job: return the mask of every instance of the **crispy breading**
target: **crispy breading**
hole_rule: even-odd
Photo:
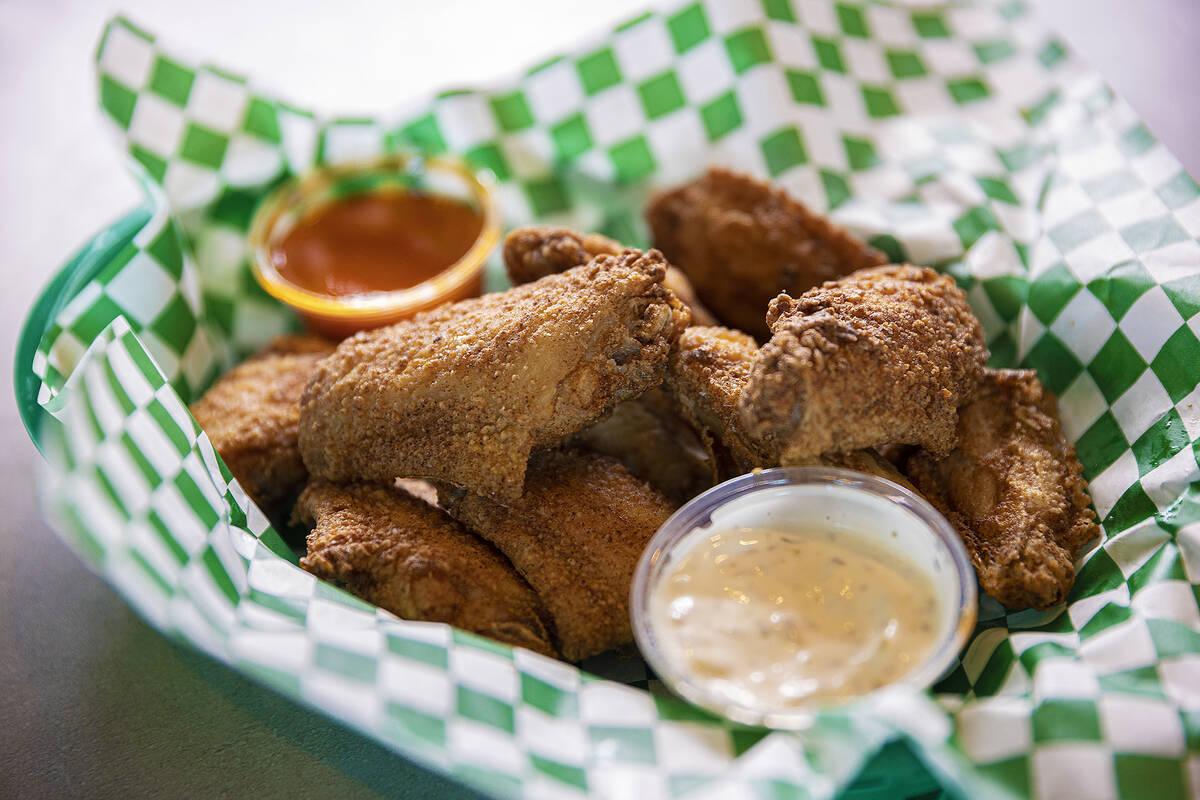
[[[629,614],[629,596],[634,568],[649,539],[674,511],[672,504],[625,469],[619,462],[604,455],[574,451],[550,450],[537,453],[530,462],[524,496],[505,507],[482,497],[453,490],[440,492],[441,503],[468,528],[496,545],[536,591],[552,617],[563,657],[575,661],[633,640]]]
[[[661,283],[667,267],[659,253],[628,251],[619,256],[600,256],[588,264],[505,291],[446,305],[390,327],[361,333],[345,341],[319,367],[301,399],[300,448],[311,474],[335,481],[423,478],[448,483],[503,500],[520,498],[527,461],[533,448],[553,443],[597,420],[617,404],[660,384],[671,346],[688,321],[687,309]]]
[[[549,655],[556,655],[546,623],[547,613],[538,598],[505,557],[485,541],[468,532],[444,512],[392,487],[363,484],[337,485],[318,480],[307,485],[294,510],[297,521],[309,526],[308,552],[300,565],[319,578],[337,582],[359,597],[405,619],[443,622],[516,646]]]
[[[809,291],[796,300],[784,294],[771,303],[768,319],[774,334],[758,355],[741,398],[740,410],[748,432],[758,438],[774,436],[780,444],[782,459],[889,444],[919,444],[934,454],[946,454],[955,446],[958,407],[972,398],[989,355],[981,327],[952,278],[914,266],[889,266],[859,271],[846,278]]]
[[[883,255],[784,193],[748,176],[712,166],[700,179],[652,197],[644,213],[653,233],[654,246],[687,275],[703,303],[725,324],[753,335],[760,342],[771,336],[764,319],[769,302],[781,292],[798,295],[813,287],[860,269],[886,263]]]
[[[623,245],[612,239],[599,234],[580,233],[570,229],[551,226],[530,226],[515,229],[506,236],[503,246],[503,258],[507,273],[512,283],[516,285],[532,282],[546,276],[588,263],[597,255],[618,255],[626,249]]]
[[[502,253],[507,273],[514,286],[587,263],[597,255],[617,255],[627,249],[619,242],[599,234],[577,232],[571,229],[548,226],[532,226],[512,230],[505,239]],[[694,289],[684,273],[676,267],[669,265],[663,283],[690,309],[693,325],[715,325],[715,318],[700,302]]]
[[[645,481],[672,501],[681,504],[712,486],[717,478],[715,463],[692,427],[682,420],[676,412],[670,398],[660,389],[654,389],[641,396],[618,405],[609,416],[580,431],[575,438],[585,448],[617,459],[635,476]]]
[[[1082,547],[1099,535],[1080,465],[1060,426],[1056,401],[1031,370],[987,370],[977,398],[960,410],[957,447],[944,459],[920,450],[908,459],[905,470],[921,492],[951,520],[962,536],[984,590],[1007,607],[1044,609],[1064,601],[1074,581],[1074,561]]]
[[[779,464],[778,451],[771,436],[753,437],[747,432],[739,412],[739,400],[759,349],[750,336],[727,328],[713,327],[691,327],[682,333],[672,353],[664,383],[681,416],[698,431],[718,467],[721,479],[744,473],[756,467],[770,467]]]
[[[286,515],[307,480],[307,473],[297,444],[299,407],[302,392],[318,361],[333,351],[333,343],[313,336],[286,336],[275,339],[267,348],[239,365],[218,380],[191,408],[191,412],[239,483],[267,516]]]

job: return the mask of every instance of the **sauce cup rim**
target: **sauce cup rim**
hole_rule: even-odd
[[[690,703],[742,724],[797,731],[811,726],[822,711],[841,711],[903,686],[918,690],[926,689],[951,669],[975,626],[978,610],[978,594],[975,570],[956,530],[927,500],[902,485],[881,477],[839,467],[807,466],[758,470],[723,482],[689,501],[672,515],[653,536],[636,564],[630,596],[630,613],[635,642],[651,669],[670,689]],[[931,545],[939,541],[946,547],[959,582],[957,620],[937,643],[923,663],[901,678],[872,691],[840,701],[777,711],[768,711],[747,707],[703,689],[683,672],[675,670],[657,646],[650,617],[650,604],[656,563],[681,544],[691,539],[695,531],[709,522],[719,508],[753,493],[794,485],[831,485],[888,499],[919,519],[931,537]]]
[[[251,270],[257,282],[270,295],[301,312],[333,319],[368,320],[431,307],[441,298],[449,296],[482,273],[488,257],[500,240],[499,213],[494,199],[493,182],[486,171],[477,171],[453,157],[395,153],[373,158],[338,162],[290,178],[275,189],[260,203],[253,216],[248,235]],[[290,282],[277,271],[271,259],[274,228],[285,214],[316,193],[340,181],[359,175],[411,172],[419,164],[427,171],[449,173],[464,180],[482,216],[480,232],[466,253],[435,276],[413,286],[395,290],[337,297],[307,290]]]

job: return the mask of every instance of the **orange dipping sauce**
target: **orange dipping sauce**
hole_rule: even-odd
[[[270,251],[271,263],[282,278],[300,289],[335,297],[408,289],[432,278],[458,262],[479,238],[484,221],[478,210],[448,197],[410,192],[380,191],[346,196],[317,209],[296,224]]]

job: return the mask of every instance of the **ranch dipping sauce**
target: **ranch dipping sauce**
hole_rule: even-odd
[[[881,477],[839,468],[819,466],[761,470],[727,481],[686,503],[653,536],[636,567],[631,594],[632,627],[639,649],[657,676],[682,698],[741,723],[788,729],[807,728],[823,708],[854,702],[901,683],[911,692],[931,685],[952,666],[974,627],[977,608],[976,575],[957,532],[928,502],[908,488]]]
[[[650,598],[651,621],[666,659],[679,664],[707,691],[726,696],[738,705],[765,711],[800,707],[823,701],[837,701],[867,693],[903,677],[927,658],[936,644],[940,605],[928,578],[901,557],[816,527],[784,530],[741,528],[714,533],[696,543],[660,581]]]

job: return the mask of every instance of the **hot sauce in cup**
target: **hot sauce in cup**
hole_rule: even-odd
[[[254,276],[268,293],[292,307],[316,331],[334,338],[392,323],[428,308],[479,294],[486,258],[499,240],[498,218],[486,179],[453,159],[392,155],[374,161],[330,166],[285,183],[264,201],[256,213],[250,232]]]
[[[280,276],[297,287],[334,297],[392,291],[411,287],[430,280],[460,260],[479,237],[484,222],[480,212],[461,202],[436,195],[389,191],[381,191],[348,196],[314,211],[295,226],[271,252],[272,263]]]

